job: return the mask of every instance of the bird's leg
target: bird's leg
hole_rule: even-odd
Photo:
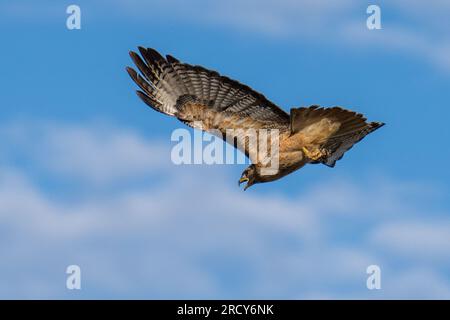
[[[318,148],[314,147],[309,147],[311,150],[305,147],[302,147],[302,151],[304,152],[305,156],[309,158],[314,161],[320,160],[321,159],[327,156],[327,154],[326,150],[322,150]]]

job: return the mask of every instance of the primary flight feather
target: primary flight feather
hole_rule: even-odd
[[[254,184],[276,180],[302,167],[308,163],[322,163],[331,167],[356,143],[385,124],[380,122],[367,122],[363,115],[340,107],[324,108],[317,106],[294,108],[290,109],[290,115],[259,93],[247,86],[203,67],[186,64],[169,55],[163,57],[155,49],[139,47],[140,56],[134,52],[129,53],[139,72],[129,67],[126,70],[140,89],[136,93],[147,105],[157,111],[177,118],[189,126],[211,132],[220,132],[223,139],[233,144],[250,158],[252,164],[242,173],[239,183],[247,182],[245,189]],[[257,146],[251,144],[245,130],[260,130],[263,129],[279,131],[278,148],[278,169],[275,174],[262,174],[268,164],[257,157]],[[230,129],[237,133],[231,140],[226,136]]]

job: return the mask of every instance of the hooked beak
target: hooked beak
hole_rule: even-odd
[[[239,181],[239,187],[243,182],[247,182],[247,183],[244,188],[244,191],[248,189],[250,186],[248,182],[249,182],[249,178],[245,177],[241,177]]]
[[[246,177],[242,177],[242,179],[241,177],[238,183],[239,187],[243,182],[247,182],[250,180]]]

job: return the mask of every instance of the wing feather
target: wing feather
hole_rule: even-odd
[[[262,95],[249,87],[236,81],[200,66],[194,66],[184,63],[171,56],[165,58],[154,49],[138,47],[143,60],[136,52],[130,52],[131,57],[138,69],[150,86],[145,86],[144,93],[162,97],[165,110],[173,110],[176,114],[176,102],[183,93],[195,96],[199,101],[210,102],[211,107],[220,111],[228,111],[234,113],[246,111],[241,114],[257,120],[271,122],[279,122],[284,125],[289,122],[289,115]],[[141,80],[137,85],[142,86]],[[136,82],[136,77],[131,78]],[[251,110],[245,109],[252,106]]]
[[[288,131],[289,125],[289,115],[284,111],[266,98],[260,93],[243,84],[200,66],[195,66],[181,62],[172,56],[168,55],[164,57],[152,48],[139,47],[139,55],[133,51],[129,53],[140,74],[130,67],[127,68],[128,73],[141,90],[137,92],[139,97],[148,105],[159,112],[176,117],[181,121],[195,128],[194,122],[198,121],[207,123],[206,130],[219,129],[224,135],[227,127],[243,129],[275,128]],[[197,109],[187,108],[187,104],[197,105]],[[246,146],[240,146],[241,150],[247,154]]]

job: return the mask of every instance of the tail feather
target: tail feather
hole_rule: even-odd
[[[320,162],[330,167],[334,167],[336,162],[342,158],[346,151],[350,150],[352,147],[370,133],[376,130],[384,125],[384,123],[378,122],[370,122],[361,127],[362,126],[358,126],[357,129],[351,126],[347,127],[346,125],[341,126],[343,133],[337,133],[329,138],[327,142],[323,147],[328,153],[328,157]]]
[[[322,163],[333,168],[337,160],[342,158],[345,152],[352,148],[353,145],[362,140],[365,136],[384,125],[384,123],[376,122],[372,122],[368,123],[363,115],[355,112],[338,107],[324,108],[317,106],[312,106],[308,108],[291,109],[291,132],[296,133],[326,118],[333,122],[339,124],[338,129],[334,132],[321,143],[320,148],[326,150],[327,157],[313,163]]]

